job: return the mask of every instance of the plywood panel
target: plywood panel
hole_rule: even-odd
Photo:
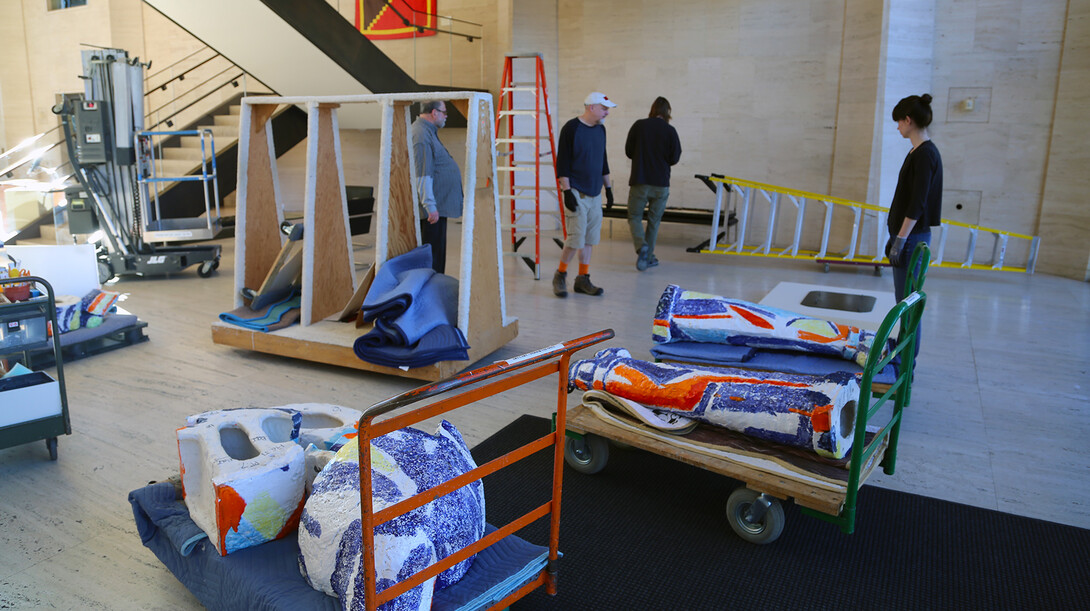
[[[336,122],[336,105],[320,104],[310,108],[312,130],[308,142],[307,200],[305,205],[304,236],[310,233],[310,239],[304,238],[304,284],[309,290],[304,291],[302,313],[303,324],[311,324],[339,312],[352,296],[354,289],[352,259],[349,242],[347,207],[339,162]]]
[[[390,135],[391,141],[388,212],[386,219],[388,235],[387,250],[387,259],[400,255],[419,246],[416,207],[413,202],[411,178],[411,166],[408,112],[409,102],[395,102],[393,109],[393,122]]]
[[[249,112],[249,146],[244,149],[246,174],[239,173],[239,195],[237,213],[240,217],[239,235],[242,251],[240,258],[243,263],[242,287],[256,288],[260,286],[279,255],[282,241],[279,225],[282,218],[282,211],[277,196],[274,158],[270,154],[272,147],[271,124],[269,120],[276,108],[275,104],[245,106],[243,112]]]
[[[467,166],[471,160],[476,164],[475,168],[467,167],[465,172],[468,199],[467,216],[472,214],[472,221],[466,225],[462,244],[463,255],[472,265],[463,264],[462,271],[463,291],[469,291],[469,300],[460,300],[469,307],[459,309],[459,320],[466,319],[464,331],[471,345],[487,329],[505,324],[500,290],[502,269],[499,258],[498,227],[496,221],[494,165],[491,124],[485,117],[491,117],[490,104],[482,100],[468,111],[467,151],[476,155],[467,154]],[[493,178],[486,181],[478,180],[484,177]]]

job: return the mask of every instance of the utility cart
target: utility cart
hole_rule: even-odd
[[[71,433],[63,370],[61,347],[59,333],[49,331],[57,329],[55,295],[51,285],[42,278],[31,276],[0,279],[0,286],[13,302],[0,304],[0,359],[9,364],[8,370],[26,361],[27,353],[52,345],[56,366],[55,379],[43,371],[29,371],[0,378],[0,449],[44,439],[51,460],[56,460],[58,455],[58,436]]]
[[[875,336],[874,346],[884,346],[896,325],[901,329],[895,346],[885,354],[872,350],[861,375],[859,400],[855,410],[854,438],[850,454],[842,460],[827,459],[809,451],[753,438],[724,428],[701,424],[685,435],[665,433],[585,398],[582,404],[569,411],[566,426],[565,460],[575,470],[589,475],[601,471],[608,462],[609,440],[638,448],[739,480],[744,484],[733,491],[725,506],[730,527],[744,540],[762,545],[777,540],[786,522],[781,500],[793,499],[805,513],[837,524],[845,534],[854,531],[858,489],[880,465],[886,474],[894,474],[898,437],[903,410],[909,399],[918,327],[926,299],[924,292],[915,291],[889,311]],[[878,389],[872,382],[874,375],[899,356],[901,360],[893,383]]]

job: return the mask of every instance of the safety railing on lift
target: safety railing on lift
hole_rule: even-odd
[[[860,239],[863,234],[863,212],[868,211],[875,213],[875,245],[885,245],[888,208],[841,198],[726,176],[712,175],[708,180],[717,184],[715,208],[708,247],[700,252],[715,254],[761,256],[813,260],[826,265],[840,263],[870,265],[881,265],[885,259],[884,253],[860,254]],[[942,218],[938,237],[932,240],[934,255],[930,265],[939,267],[1033,273],[1041,237],[984,227]],[[805,213],[807,201],[823,205],[823,228],[818,250],[805,250],[802,246]],[[829,252],[834,209],[838,206],[851,212],[853,223],[847,249],[837,252]],[[789,245],[774,245],[775,235],[780,224],[781,198],[793,205],[796,211],[793,232]],[[738,225],[734,243],[719,246],[720,229],[719,224],[720,213],[731,206],[736,197]],[[955,229],[967,231],[966,256],[962,262],[945,260],[945,253],[950,232]],[[764,234],[759,244],[746,243],[747,231],[755,219],[754,209],[763,201],[768,204]],[[1025,266],[1012,265],[1006,262],[1007,249],[1011,238],[1028,241]],[[991,260],[986,263],[976,263],[977,238],[983,233],[993,236]]]

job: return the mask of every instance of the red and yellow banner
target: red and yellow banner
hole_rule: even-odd
[[[436,0],[392,0],[388,2],[381,0],[357,0],[355,24],[357,29],[371,40],[406,38],[435,35],[436,19]]]

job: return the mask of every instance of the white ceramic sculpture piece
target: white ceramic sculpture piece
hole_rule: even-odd
[[[853,374],[845,372],[816,376],[720,367],[701,367],[649,362],[633,358],[624,348],[608,348],[597,353],[593,358],[573,362],[570,366],[570,388],[601,391],[636,402],[648,408],[676,413],[684,417],[770,441],[810,449],[823,456],[839,459],[847,455],[853,443],[856,411],[860,390]]]
[[[221,555],[279,538],[292,531],[297,524],[303,501],[305,462],[303,448],[294,442],[298,435],[299,414],[273,409],[211,411],[193,418],[192,424],[177,430],[182,482],[191,518],[205,532]]]
[[[285,536],[295,530],[308,485],[335,450],[354,438],[360,411],[335,405],[309,403],[267,408],[251,408],[210,411],[188,417],[186,426],[177,430],[183,485],[192,520],[206,532],[218,551],[223,555]],[[313,450],[305,451],[303,445],[312,446]]]
[[[357,443],[344,446],[316,478],[313,493],[306,503],[299,527],[300,568],[311,586],[339,598],[344,609],[363,609],[362,538],[359,498],[359,459]],[[484,534],[484,504],[483,485],[479,482],[446,495],[375,529],[376,569],[380,591],[479,539]],[[443,420],[433,436],[408,427],[372,441],[373,501],[375,512],[470,470],[476,466],[463,439],[453,425]],[[430,609],[433,590],[444,588],[460,579],[472,563],[471,557],[384,605],[382,609]]]

